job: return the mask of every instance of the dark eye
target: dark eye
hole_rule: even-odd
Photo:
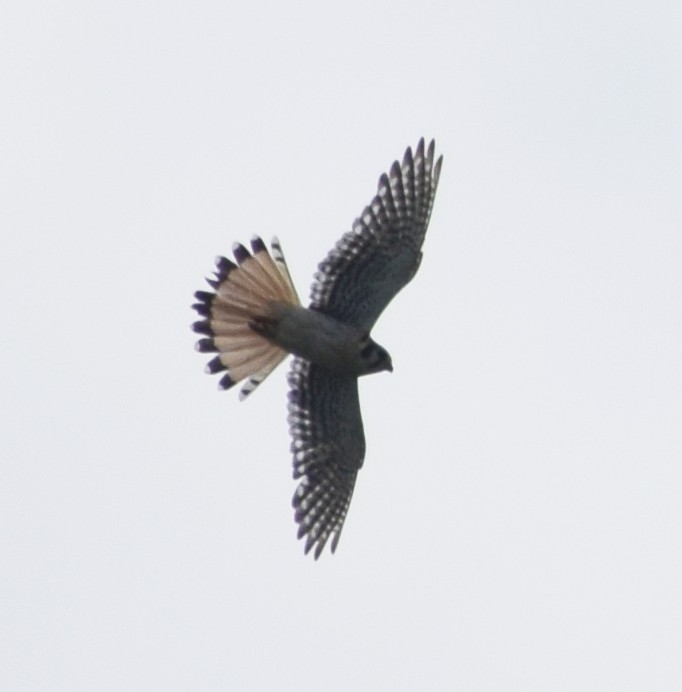
[[[369,342],[365,347],[361,349],[360,353],[361,359],[368,360],[371,354],[375,353],[375,348],[373,344]]]

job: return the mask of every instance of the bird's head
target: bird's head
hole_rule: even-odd
[[[380,372],[386,370],[392,373],[393,369],[391,358],[388,352],[381,346],[375,342],[367,334],[359,341],[359,354],[362,367],[362,374],[368,374]]]

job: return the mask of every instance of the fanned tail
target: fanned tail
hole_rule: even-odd
[[[193,324],[193,331],[207,336],[197,342],[196,349],[201,352],[218,353],[206,366],[206,371],[212,374],[226,371],[219,383],[220,389],[228,389],[248,377],[240,393],[240,401],[252,393],[258,386],[288,354],[256,332],[250,325],[255,318],[268,317],[273,305],[280,303],[301,305],[292,282],[278,239],[272,238],[272,257],[260,237],[254,236],[251,241],[252,254],[239,242],[232,245],[236,264],[223,256],[216,259],[216,279],[206,279],[215,292],[197,291],[194,297],[199,301],[192,306],[203,319]]]

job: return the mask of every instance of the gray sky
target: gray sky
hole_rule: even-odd
[[[682,5],[678,2],[531,2],[442,3],[112,3],[5,3],[0,31],[0,173],[2,338],[0,532],[0,690],[362,690],[677,691],[682,688],[682,329]],[[435,137],[444,165],[420,273],[380,319],[373,336],[391,352],[396,372],[364,378],[360,389],[369,449],[337,553],[313,562],[295,539],[286,404],[285,366],[243,404],[202,372],[206,358],[194,353],[190,305],[216,255],[254,234],[279,234],[300,294],[306,297],[314,268],[372,197],[379,174],[420,137]]]

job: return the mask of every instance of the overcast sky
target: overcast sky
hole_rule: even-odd
[[[2,292],[0,484],[0,689],[9,691],[360,690],[677,691],[682,685],[682,4],[673,1],[240,3],[232,2],[10,2],[4,3],[0,31],[0,288]],[[368,449],[338,551],[314,562],[295,538],[284,365],[244,404],[202,372],[207,357],[194,353],[190,303],[217,256],[254,234],[279,235],[300,295],[306,297],[315,267],[373,196],[379,174],[422,136],[435,139],[445,161],[419,274],[383,315],[372,334],[392,355],[395,371],[362,379],[361,396]]]

